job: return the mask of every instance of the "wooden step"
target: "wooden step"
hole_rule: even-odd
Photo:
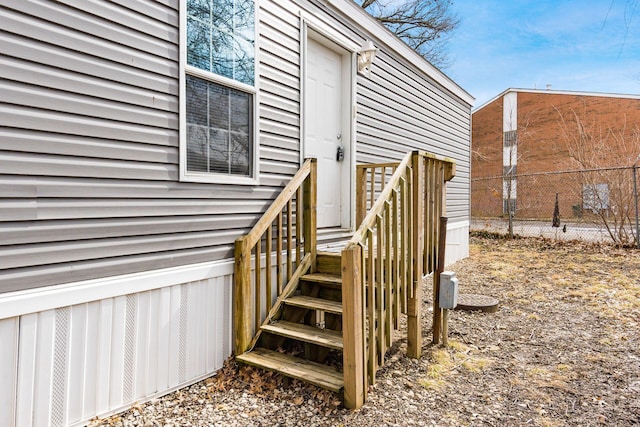
[[[236,356],[236,360],[246,364],[278,372],[287,376],[305,381],[334,392],[340,392],[344,385],[343,374],[337,371],[332,367],[310,361],[263,348],[257,348],[252,351]]]
[[[341,288],[342,281],[341,276],[333,274],[323,273],[311,273],[302,276],[300,281],[311,282],[323,286],[331,287],[336,288]]]
[[[335,314],[342,314],[342,304],[339,302],[306,296],[298,295],[286,299],[284,304],[314,310],[318,310]]]
[[[341,275],[341,253],[323,252],[318,251],[316,258],[316,266],[317,272],[333,274],[337,275]]]
[[[322,329],[312,326],[281,320],[268,325],[264,325],[260,328],[266,332],[289,338],[295,339],[306,342],[342,351],[343,345],[342,333],[340,332],[327,329]]]

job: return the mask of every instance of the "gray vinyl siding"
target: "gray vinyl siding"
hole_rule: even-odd
[[[300,164],[300,117],[301,113],[300,100],[300,27],[295,5],[287,1],[261,1],[258,15],[259,23],[258,27],[260,55],[259,82],[259,98],[260,104],[259,119],[260,133],[261,183],[277,183],[279,179],[285,179],[295,174]]]
[[[0,9],[3,30],[0,39],[0,292],[10,291],[221,259],[231,258],[234,240],[248,230],[299,166],[299,45],[294,16],[280,9],[273,14],[260,12],[261,52],[259,108],[260,138],[260,186],[198,184],[179,182],[179,54],[178,1],[39,1],[7,0]]]
[[[360,46],[367,37],[380,49],[374,63],[370,77],[357,76],[356,91],[357,120],[356,127],[356,162],[361,163],[372,163],[399,160],[409,151],[417,149],[452,158],[456,161],[457,171],[456,176],[447,186],[447,214],[450,224],[468,221],[470,210],[470,149],[471,105],[456,96],[419,70],[418,66],[392,52],[377,39],[375,34],[359,34],[343,15],[317,3],[332,19],[336,30]]]
[[[367,162],[374,162],[381,158],[396,159],[413,149],[417,149],[452,158],[456,161],[456,177],[447,185],[447,214],[451,224],[469,220],[469,200],[470,154],[469,150],[470,126],[470,106],[452,96],[423,75],[415,72],[410,64],[405,64],[382,51],[376,60],[371,78],[359,78],[357,103],[358,113],[358,161]],[[381,99],[385,100],[383,105]]]
[[[374,35],[357,33],[357,25],[321,2],[268,0],[258,2],[258,113],[260,186],[187,183],[179,181],[179,0],[150,1],[127,0],[88,2],[84,0],[42,1],[6,0],[0,8],[0,161],[0,293],[89,279],[231,258],[234,240],[249,229],[299,167],[301,107],[300,68],[300,9],[317,16],[357,45]],[[371,78],[357,77],[357,162],[378,162],[401,158],[408,150],[421,149],[452,157],[458,161],[458,175],[449,188],[449,216],[455,221],[468,219],[468,191],[470,106],[438,86],[409,63],[393,56],[381,46]]]

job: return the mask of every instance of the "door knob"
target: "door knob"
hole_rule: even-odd
[[[337,147],[336,160],[339,161],[339,162],[344,160],[344,148],[340,145]]]

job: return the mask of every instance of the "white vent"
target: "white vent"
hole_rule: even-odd
[[[64,307],[55,310],[54,358],[53,365],[53,369],[51,407],[51,425],[54,427],[65,425],[65,408],[67,381],[68,344],[70,312],[69,307]]]

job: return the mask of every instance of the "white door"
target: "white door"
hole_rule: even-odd
[[[348,209],[348,203],[343,200],[350,190],[346,152],[349,148],[344,143],[347,139],[342,136],[342,98],[343,94],[342,79],[342,55],[310,38],[307,41],[305,76],[305,127],[304,156],[318,158],[317,224],[319,228],[347,226],[342,223],[343,209]],[[338,147],[345,151],[344,161],[338,159]]]

